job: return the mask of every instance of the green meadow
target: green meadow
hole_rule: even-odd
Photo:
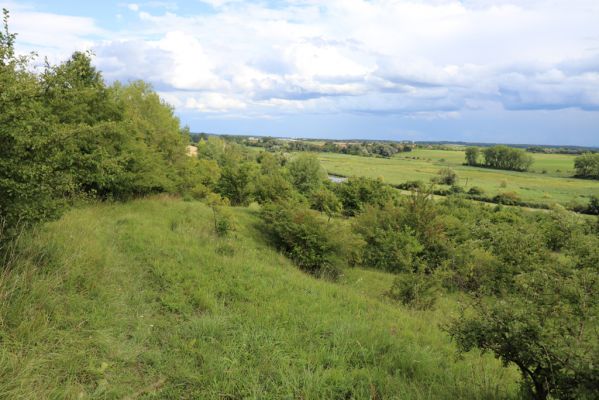
[[[318,157],[329,173],[346,176],[357,175],[375,178],[382,177],[386,183],[398,184],[411,180],[420,180],[427,182],[438,174],[439,169],[449,167],[455,170],[459,177],[459,184],[467,189],[476,186],[483,188],[487,194],[492,196],[502,192],[516,192],[522,200],[549,204],[554,203],[566,204],[572,202],[586,204],[590,195],[599,195],[599,181],[570,178],[574,172],[574,156],[555,154],[533,154],[534,162],[529,172],[517,172],[474,167],[464,165],[464,152],[457,147],[456,150],[439,150],[419,149],[406,153],[399,153],[390,159],[355,156],[332,153],[319,153]]]
[[[257,229],[257,208],[234,208],[238,230],[226,239],[214,235],[210,209],[201,203],[164,197],[121,204],[102,204],[71,210],[64,217],[22,237],[10,268],[3,270],[0,281],[0,398],[13,399],[347,399],[491,399],[516,398],[518,374],[512,369],[504,369],[496,359],[473,352],[457,358],[455,346],[438,327],[459,309],[456,297],[444,297],[434,311],[414,311],[392,302],[385,295],[393,278],[391,274],[350,268],[337,283],[319,280],[301,272],[290,261],[267,245]]]

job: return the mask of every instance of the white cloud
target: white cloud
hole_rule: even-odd
[[[522,0],[328,0],[289,0],[268,8],[267,2],[254,3],[232,0],[200,0],[214,8],[212,13],[177,15],[176,4],[159,2],[133,3],[127,5],[135,14],[135,29],[110,33],[104,32],[89,18],[57,16],[26,10],[15,13],[15,30],[25,32],[20,39],[61,53],[94,43],[98,65],[109,79],[144,79],[152,82],[167,99],[178,107],[210,112],[248,115],[305,112],[343,112],[393,114],[411,114],[418,118],[455,117],[462,110],[482,109],[490,102],[511,109],[548,109],[573,107],[589,110],[599,109],[599,23],[599,2],[592,0]],[[166,8],[170,11],[161,14],[150,7]]]

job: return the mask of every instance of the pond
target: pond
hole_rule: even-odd
[[[329,180],[330,180],[335,183],[339,183],[343,182],[347,180],[347,177],[340,176],[336,175],[329,174],[328,176]]]

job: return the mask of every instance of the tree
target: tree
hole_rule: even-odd
[[[311,199],[311,207],[315,210],[322,212],[327,216],[329,220],[340,212],[342,208],[342,204],[334,192],[325,187],[323,187],[318,190],[312,194]]]
[[[67,177],[57,172],[60,157],[63,150],[59,139],[53,132],[50,115],[41,98],[39,80],[28,68],[34,56],[16,56],[14,46],[16,34],[10,32],[8,27],[9,11],[3,8],[3,28],[0,32],[0,218],[5,226],[5,235],[10,238],[12,229],[18,224],[27,225],[57,217],[64,207],[64,194],[70,191],[71,186]]]
[[[516,276],[514,290],[509,296],[498,299],[482,297],[476,298],[469,313],[465,311],[445,328],[456,342],[461,351],[469,351],[474,348],[491,352],[506,365],[515,364],[522,374],[524,388],[537,400],[545,400],[549,395],[563,399],[587,399],[596,398],[599,381],[597,366],[599,359],[599,343],[596,336],[596,320],[599,316],[599,298],[595,295],[599,290],[599,275],[590,268],[566,270],[562,266],[543,268]]]
[[[599,153],[585,153],[575,158],[574,164],[576,172],[576,177],[595,179],[599,179]]]
[[[474,166],[478,165],[479,162],[480,150],[478,147],[467,147],[465,151],[466,163],[467,165]]]
[[[532,165],[533,161],[532,156],[521,149],[517,149],[502,145],[499,145],[485,148],[483,152],[484,160],[484,165],[491,168],[521,171],[526,171]]]
[[[326,173],[322,167],[317,157],[311,154],[297,154],[288,164],[288,168],[292,183],[301,194],[308,195],[318,189],[326,178]]]

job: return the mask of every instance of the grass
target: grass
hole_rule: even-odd
[[[71,211],[60,220],[46,225],[39,233],[23,237],[17,265],[0,276],[0,399],[111,399],[115,398],[164,399],[352,399],[490,399],[515,398],[517,375],[489,356],[469,354],[457,359],[454,346],[438,327],[456,308],[456,300],[447,296],[436,311],[411,311],[388,301],[384,295],[391,283],[392,275],[350,268],[338,283],[318,280],[302,273],[285,258],[265,244],[256,228],[257,218],[255,208],[234,209],[239,228],[233,237],[219,238],[213,234],[209,209],[200,203],[161,198],[122,204],[101,204]]]
[[[331,153],[319,153],[318,157],[329,173],[347,176],[360,175],[374,178],[381,177],[388,183],[397,184],[412,180],[421,180],[427,183],[442,167],[450,167],[456,171],[459,177],[459,184],[468,188],[475,186],[483,188],[487,195],[493,196],[501,192],[516,192],[522,200],[549,204],[554,203],[567,204],[573,201],[583,204],[587,204],[591,195],[599,195],[599,181],[569,178],[573,173],[573,155],[533,154],[535,161],[530,172],[520,172],[496,170],[462,165],[464,161],[464,151],[418,149],[408,153],[401,153],[390,159],[353,156]],[[543,175],[542,170],[548,171]]]

